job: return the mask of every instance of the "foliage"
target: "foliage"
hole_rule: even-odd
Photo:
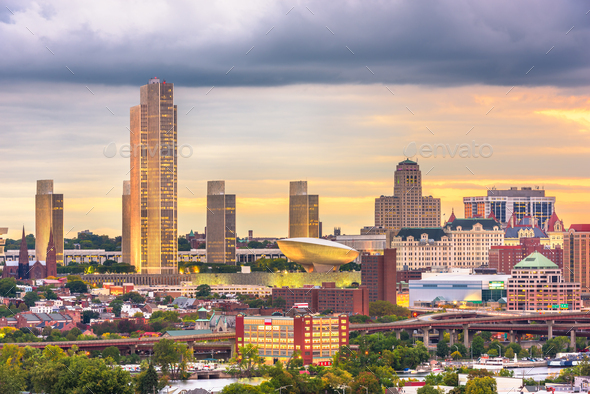
[[[135,304],[141,304],[145,303],[146,299],[137,292],[130,292],[116,297],[117,300],[125,301],[129,301]]]
[[[562,352],[566,347],[570,340],[566,337],[561,336],[552,339],[548,339],[542,347],[542,351],[543,355],[550,357],[555,357],[558,352]]]
[[[350,385],[350,389],[352,393],[357,393],[359,394],[368,392],[371,393],[378,393],[382,392],[382,388],[381,384],[379,380],[375,374],[369,371],[363,371],[356,376]],[[437,393],[435,394],[445,394],[443,393]]]
[[[506,351],[504,356],[511,359],[513,358],[515,354],[513,350],[511,349],[513,348],[508,348]]]
[[[98,319],[100,316],[101,315],[97,312],[95,312],[90,310],[86,310],[82,312],[82,322],[85,324],[89,324],[91,319]]]
[[[119,363],[121,355],[119,350],[118,348],[113,346],[109,346],[102,351],[102,356],[105,360],[109,357],[113,359],[116,363]]]
[[[109,305],[112,309],[112,311],[115,315],[116,317],[120,317],[123,304],[123,301],[122,301],[118,299],[114,299]]]
[[[458,351],[453,351],[455,352],[451,353],[451,357],[454,361],[455,360],[459,359],[463,357],[462,353],[461,353]]]
[[[272,301],[272,303],[273,307],[282,309],[286,307],[286,300],[282,297],[278,297]]]
[[[444,394],[444,390],[431,386],[433,385],[426,384],[426,385],[422,387],[417,390],[417,394]]]
[[[229,361],[230,366],[227,370],[229,374],[236,376],[249,378],[255,375],[257,371],[264,363],[264,358],[259,355],[259,349],[256,345],[248,344],[244,345],[246,346],[240,347],[237,355]]]
[[[363,315],[352,315],[354,316],[350,316],[349,321],[351,323],[355,323],[353,324],[360,323],[366,323],[370,321],[371,320],[369,316]]]
[[[394,315],[398,316],[409,317],[411,313],[409,309],[395,305],[388,301],[380,300],[369,303],[369,312],[370,316],[379,316]]]
[[[354,262],[349,262],[351,263],[344,264],[340,266],[339,271],[343,272],[344,271],[360,271],[361,269],[361,265]]]
[[[449,353],[449,348],[446,341],[444,340],[440,340],[437,345],[437,349],[436,353],[438,357],[442,357],[442,358],[446,357]]]
[[[472,342],[472,351],[473,357],[478,357],[485,353],[484,340],[483,338],[479,336],[475,336],[475,337]]]
[[[480,335],[486,342],[491,340],[492,334],[490,331],[482,331]]]
[[[16,286],[17,284],[15,279],[13,278],[5,278],[0,280],[0,296],[9,298],[13,298],[16,297],[16,290],[17,290]]]
[[[186,344],[163,338],[153,346],[153,361],[161,367],[163,373],[167,375],[170,374],[171,379],[174,380],[182,379],[184,380],[188,378],[186,371],[188,362],[192,361],[193,355]]]
[[[526,349],[522,349],[517,355],[517,357],[523,359],[521,358],[529,357],[529,353]]]
[[[66,283],[65,287],[69,289],[71,293],[87,293],[88,289],[87,285],[82,281],[80,280],[69,281],[68,279],[68,283]]]
[[[465,394],[497,394],[497,387],[496,380],[491,377],[477,377],[468,381],[465,388]]]
[[[210,294],[211,296],[211,287],[208,285],[206,284],[202,284],[198,286],[197,289],[196,297],[208,297]]]
[[[162,311],[158,310],[154,312],[153,312],[151,316],[150,317],[150,322],[162,321],[174,323],[180,322],[181,320],[179,316],[179,313],[174,311]]]
[[[146,370],[141,372],[137,379],[137,388],[140,394],[151,394],[156,391],[157,393],[162,388],[160,384],[158,379],[158,375],[155,369],[151,363]]]
[[[30,291],[32,292],[27,292],[23,298],[24,303],[29,307],[31,307],[35,305],[35,302],[40,300],[40,298],[36,291]]]

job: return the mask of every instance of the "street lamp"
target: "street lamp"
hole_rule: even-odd
[[[275,389],[275,391],[279,391],[280,394],[282,394],[282,390],[283,388],[292,387],[292,385],[286,385],[288,386],[283,386],[277,389]]]
[[[499,348],[499,357],[501,357],[501,346],[499,344],[495,345]]]
[[[368,394],[368,388],[365,386],[361,386],[363,385],[359,386],[365,388],[366,392],[366,394]]]
[[[455,346],[457,353],[458,351],[458,346],[457,345],[453,345],[454,348]]]

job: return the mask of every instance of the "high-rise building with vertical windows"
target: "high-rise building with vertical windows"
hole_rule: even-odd
[[[137,261],[132,259],[131,240],[131,185],[130,181],[123,181],[122,208],[122,238],[121,243],[122,261],[129,264],[132,264],[132,261]]]
[[[147,85],[140,87],[140,104],[130,109],[130,133],[131,147],[129,211],[130,263],[134,265],[138,273],[149,274],[173,274],[177,272],[177,125],[177,108],[174,104],[174,84],[162,82],[157,78],[152,78]]]
[[[410,160],[404,160],[397,165],[394,177],[394,191],[393,196],[382,196],[375,199],[375,227],[390,230],[396,233],[403,227],[436,227],[440,226],[440,199],[422,195],[421,171],[417,163]]]
[[[209,181],[207,184],[207,216],[206,239],[207,261],[209,263],[225,264],[236,265],[236,198],[234,194],[225,194],[225,181],[220,181]]]
[[[590,224],[572,224],[564,236],[563,265],[563,274],[566,280],[570,282],[577,282],[581,283],[582,292],[587,293],[590,286]]]
[[[544,228],[547,222],[551,217],[555,209],[555,197],[545,197],[545,190],[537,186],[536,188],[528,187],[512,187],[508,190],[499,190],[494,188],[487,190],[487,196],[469,197],[463,197],[465,218],[481,217],[486,218],[492,215],[505,226],[511,218],[517,222],[526,216],[530,216],[535,218],[539,227]]]
[[[307,181],[292,181],[290,184],[289,207],[289,238],[298,238],[302,237],[319,238],[319,199],[318,195],[309,195],[307,192]]]
[[[53,239],[55,247],[57,264],[63,265],[64,259],[64,237],[63,228],[64,224],[63,217],[63,194],[53,194],[53,180],[37,180],[37,190],[35,198],[35,235],[36,243],[35,254],[38,261],[46,261],[47,253],[47,247],[50,238],[50,234],[53,234]]]

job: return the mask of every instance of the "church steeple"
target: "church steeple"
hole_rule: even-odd
[[[24,225],[23,229],[20,250],[19,255],[18,278],[21,279],[28,279],[29,266],[29,262],[28,249],[26,239]]]
[[[46,260],[46,277],[50,276],[57,277],[57,266],[56,251],[53,239],[53,233],[51,229],[50,234],[49,241],[47,249]]]

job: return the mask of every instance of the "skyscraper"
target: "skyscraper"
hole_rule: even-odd
[[[307,181],[292,181],[290,184],[289,207],[289,238],[308,237],[315,238],[319,238],[319,199],[318,195],[307,195]]]
[[[236,251],[236,199],[234,194],[225,194],[225,181],[209,181],[207,184],[207,218],[206,239],[207,261],[209,263],[227,264],[236,265]]]
[[[129,205],[129,237],[130,263],[135,265],[137,272],[148,274],[171,274],[177,272],[177,124],[177,108],[174,104],[174,84],[162,82],[157,78],[153,78],[145,85],[140,88],[140,105],[130,108],[130,131],[131,149]]]
[[[581,282],[582,292],[587,292],[590,285],[590,224],[572,224],[568,230],[564,237],[563,266],[563,272],[564,276],[568,282]]]
[[[50,234],[52,233],[55,247],[57,264],[63,264],[64,237],[63,230],[63,194],[53,194],[53,180],[37,180],[37,192],[35,198],[35,234],[36,244],[35,251],[37,261],[46,261],[47,246],[49,242]]]
[[[545,190],[537,186],[536,188],[528,187],[512,187],[508,190],[499,190],[494,188],[487,191],[487,196],[469,197],[463,197],[465,214],[465,218],[480,217],[489,217],[492,213],[501,223],[506,224],[513,218],[517,222],[527,216],[531,216],[537,219],[537,223],[539,227],[544,228],[546,223],[551,217],[555,209],[556,197],[545,197]]]
[[[421,171],[417,163],[410,160],[404,160],[397,165],[394,177],[394,192],[393,196],[382,196],[375,199],[375,227],[391,230],[396,233],[403,227],[440,227],[440,199],[422,195]]]
[[[122,261],[129,264],[137,266],[138,256],[134,256],[132,252],[139,252],[140,248],[138,247],[134,248],[130,247],[133,243],[138,244],[139,227],[135,227],[131,226],[132,209],[131,198],[131,181],[123,181],[122,208],[122,240],[121,245],[122,257]],[[133,236],[135,236],[135,241],[131,241]]]

